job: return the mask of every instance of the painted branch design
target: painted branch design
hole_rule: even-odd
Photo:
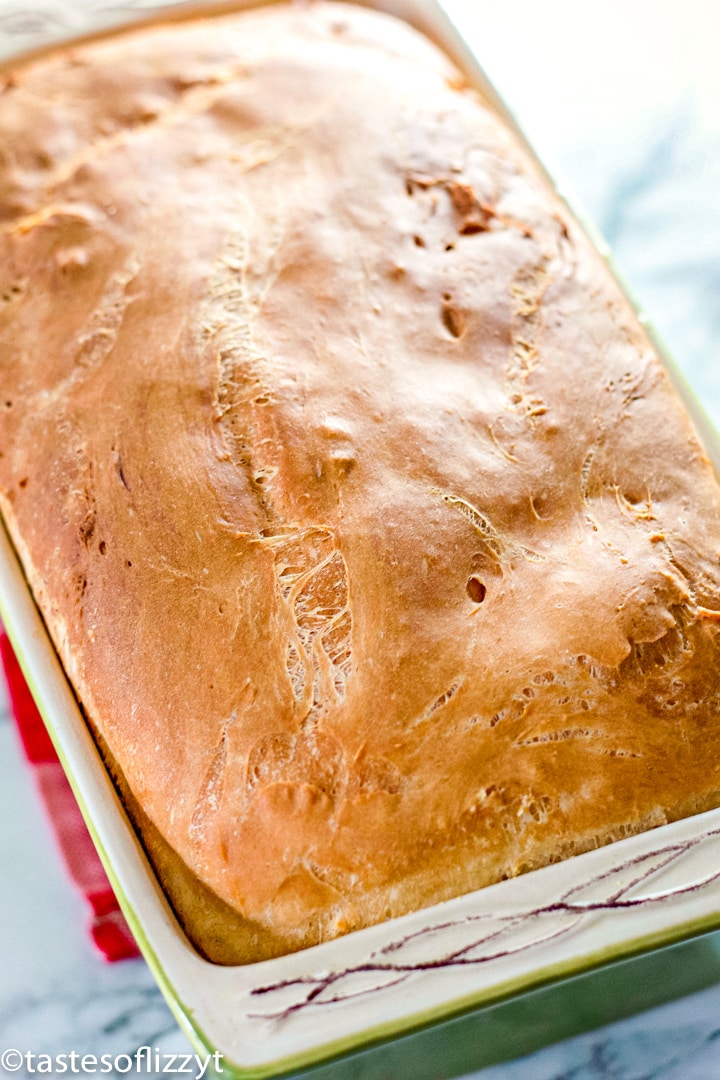
[[[720,867],[695,881],[652,890],[653,881],[705,842],[720,837],[720,827],[685,841],[672,843],[627,860],[572,887],[555,900],[517,912],[505,914],[485,913],[435,924],[402,936],[374,951],[363,962],[333,971],[322,971],[257,987],[252,990],[252,996],[270,1001],[296,991],[289,1004],[250,1014],[253,1018],[280,1021],[313,1007],[324,1007],[380,992],[403,983],[419,972],[467,967],[478,967],[534,948],[570,934],[593,913],[616,913],[666,903],[697,892],[720,880]],[[449,950],[442,948],[450,932],[466,932],[469,940]],[[538,931],[513,943],[512,937],[517,931],[535,927]],[[427,955],[415,955],[419,950]]]

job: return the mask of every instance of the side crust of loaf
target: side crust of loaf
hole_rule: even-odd
[[[647,336],[597,253],[502,123],[433,46],[389,16],[322,1],[145,29],[55,54],[17,70],[0,95],[0,228],[0,504],[54,643],[169,898],[199,951],[221,963],[247,962],[299,949],[720,803],[720,490],[710,463]]]

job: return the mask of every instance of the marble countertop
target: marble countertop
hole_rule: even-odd
[[[478,0],[445,0],[447,6],[555,174],[563,174],[611,245],[617,263],[716,425],[720,425],[720,71],[713,52],[720,35],[720,7],[715,0],[684,0],[681,13],[669,0],[608,0],[578,4],[576,0],[518,0],[501,6]],[[0,1048],[16,1047],[54,1053],[72,1048],[89,1053],[129,1053],[144,1043],[180,1053],[188,1046],[142,960],[108,965],[97,957],[85,933],[87,911],[65,876],[0,690],[0,979]],[[479,1071],[474,1080],[641,1080],[714,1080],[720,1073],[720,984],[672,1003],[560,1043],[525,1058]],[[158,5],[152,0],[121,4],[98,0],[0,0],[0,54],[30,46],[41,33],[77,33],[93,11],[103,20],[116,19],[120,7],[142,10]]]

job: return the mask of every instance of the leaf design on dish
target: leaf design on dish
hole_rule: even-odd
[[[252,996],[267,999],[292,996],[292,1000],[270,1011],[249,1014],[258,1019],[282,1021],[309,1008],[343,1003],[399,985],[420,972],[467,967],[477,967],[521,953],[569,935],[595,913],[617,916],[622,912],[677,901],[720,881],[720,866],[693,880],[662,886],[662,876],[677,869],[680,861],[697,851],[702,844],[720,838],[720,827],[683,841],[674,842],[630,858],[571,887],[553,901],[508,914],[486,913],[440,922],[403,935],[369,954],[366,960],[347,967],[300,976],[257,987],[251,991]],[[448,938],[459,933],[464,940],[448,948]]]

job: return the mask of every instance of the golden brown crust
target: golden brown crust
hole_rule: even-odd
[[[720,790],[718,649],[720,496],[711,468],[648,339],[600,260],[500,122],[427,43],[387,17],[322,2],[307,9],[278,8],[130,34],[27,66],[0,95],[0,145],[14,147],[1,161],[0,500],[35,592],[76,691],[128,788],[137,823],[190,932],[212,958],[233,962],[292,950],[714,804]]]

